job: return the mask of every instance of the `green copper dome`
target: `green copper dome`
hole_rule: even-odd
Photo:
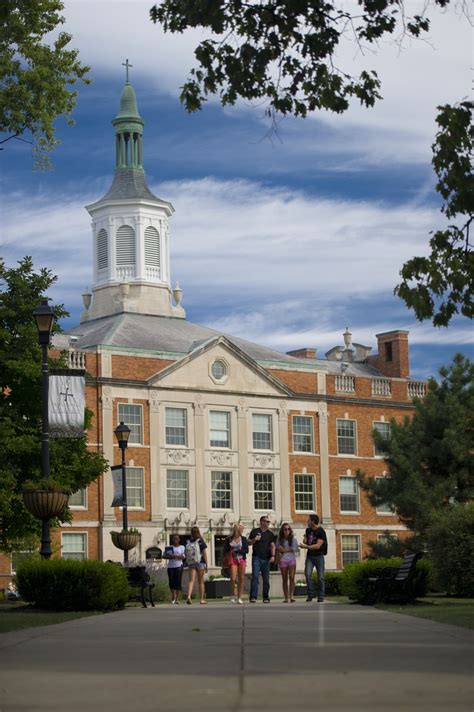
[[[119,111],[115,119],[127,119],[131,120],[135,119],[142,120],[138,112],[136,95],[131,83],[126,83],[122,92]]]

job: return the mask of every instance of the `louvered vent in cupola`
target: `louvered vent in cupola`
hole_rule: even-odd
[[[145,229],[145,260],[146,266],[159,269],[160,265],[160,255],[159,234],[155,227],[149,226]]]
[[[123,225],[117,230],[116,237],[116,260],[117,266],[135,265],[135,233],[132,227],[127,225]]]
[[[108,238],[107,233],[105,229],[100,229],[97,235],[97,268],[100,273],[103,270],[107,270],[108,264]]]

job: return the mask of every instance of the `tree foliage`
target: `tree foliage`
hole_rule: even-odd
[[[436,189],[444,201],[442,212],[451,220],[457,221],[445,229],[436,231],[430,241],[431,253],[426,257],[414,257],[405,264],[400,273],[403,280],[394,290],[415,313],[418,320],[432,319],[435,326],[447,326],[454,314],[459,313],[472,319],[474,315],[474,255],[470,241],[470,230],[474,217],[474,126],[472,122],[474,102],[465,101],[456,106],[445,105],[438,107],[437,122],[439,129],[432,147],[433,151],[432,163],[438,179]]]
[[[2,455],[0,462],[0,549],[7,551],[15,547],[15,542],[26,539],[39,531],[39,522],[30,515],[23,505],[22,488],[24,481],[41,479],[41,355],[36,327],[32,313],[56,279],[47,268],[35,273],[31,258],[27,257],[19,262],[17,267],[8,269],[0,259],[0,451]],[[51,478],[73,492],[86,486],[106,470],[107,462],[100,454],[87,451],[86,438],[50,440]],[[63,305],[56,305],[54,309],[56,320],[66,315]],[[50,359],[50,366],[63,366],[60,360]],[[55,330],[60,330],[56,321]]]
[[[60,13],[64,6],[60,0],[3,0],[0,4],[0,132],[7,135],[0,142],[4,144],[13,139],[27,140],[31,137],[37,167],[48,167],[48,154],[59,143],[55,136],[54,121],[60,116],[65,116],[69,124],[73,123],[71,113],[76,103],[77,92],[69,88],[79,80],[89,83],[86,76],[89,68],[80,64],[77,50],[67,49],[72,35],[60,31],[55,40],[47,43],[44,37],[65,22]]]
[[[440,368],[441,382],[430,379],[425,399],[416,401],[413,417],[407,418],[401,424],[392,419],[390,439],[386,440],[375,430],[374,437],[379,447],[387,453],[385,458],[390,475],[386,478],[367,477],[359,472],[360,481],[373,505],[389,504],[422,544],[426,542],[426,535],[435,515],[439,512],[470,501],[474,495],[474,363],[458,353],[449,368]]]
[[[317,109],[325,109],[342,114],[348,107],[353,96],[366,106],[372,106],[380,97],[380,80],[374,70],[363,70],[358,77],[338,67],[336,57],[342,38],[350,37],[360,46],[373,44],[385,36],[399,32],[415,38],[429,29],[429,20],[425,13],[408,16],[401,0],[358,0],[357,5],[335,0],[219,0],[197,0],[191,3],[184,0],[165,0],[150,8],[152,22],[160,22],[166,32],[181,33],[190,28],[204,28],[219,37],[202,41],[195,50],[197,66],[191,70],[189,79],[182,88],[181,101],[189,112],[199,110],[210,94],[217,94],[222,104],[235,104],[238,99],[265,101],[269,115],[277,113],[304,116]],[[433,4],[444,8],[451,0],[433,0]]]

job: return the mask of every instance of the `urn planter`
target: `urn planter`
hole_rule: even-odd
[[[118,548],[122,550],[127,551],[132,549],[136,547],[139,541],[140,537],[139,533],[123,531],[121,532],[112,531],[111,534],[113,544]]]
[[[52,487],[47,489],[38,489],[30,488],[23,491],[23,499],[25,506],[31,514],[37,518],[43,520],[51,519],[57,516],[67,507],[69,496],[67,491],[57,488]]]

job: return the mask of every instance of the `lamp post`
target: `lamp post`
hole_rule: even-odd
[[[128,513],[127,502],[126,479],[125,451],[128,445],[128,441],[131,430],[122,420],[114,431],[118,444],[121,450],[122,482],[122,502],[123,524],[123,529],[128,530]],[[124,550],[124,564],[128,565],[128,550]]]
[[[49,479],[50,473],[49,438],[49,413],[48,409],[49,393],[49,382],[48,349],[49,344],[54,321],[54,313],[48,303],[48,299],[43,299],[41,303],[33,312],[38,332],[38,341],[42,349],[42,429],[41,452],[41,464],[42,476],[45,480]],[[43,559],[50,559],[52,554],[50,532],[50,519],[43,519],[42,523],[41,546],[40,554]]]

